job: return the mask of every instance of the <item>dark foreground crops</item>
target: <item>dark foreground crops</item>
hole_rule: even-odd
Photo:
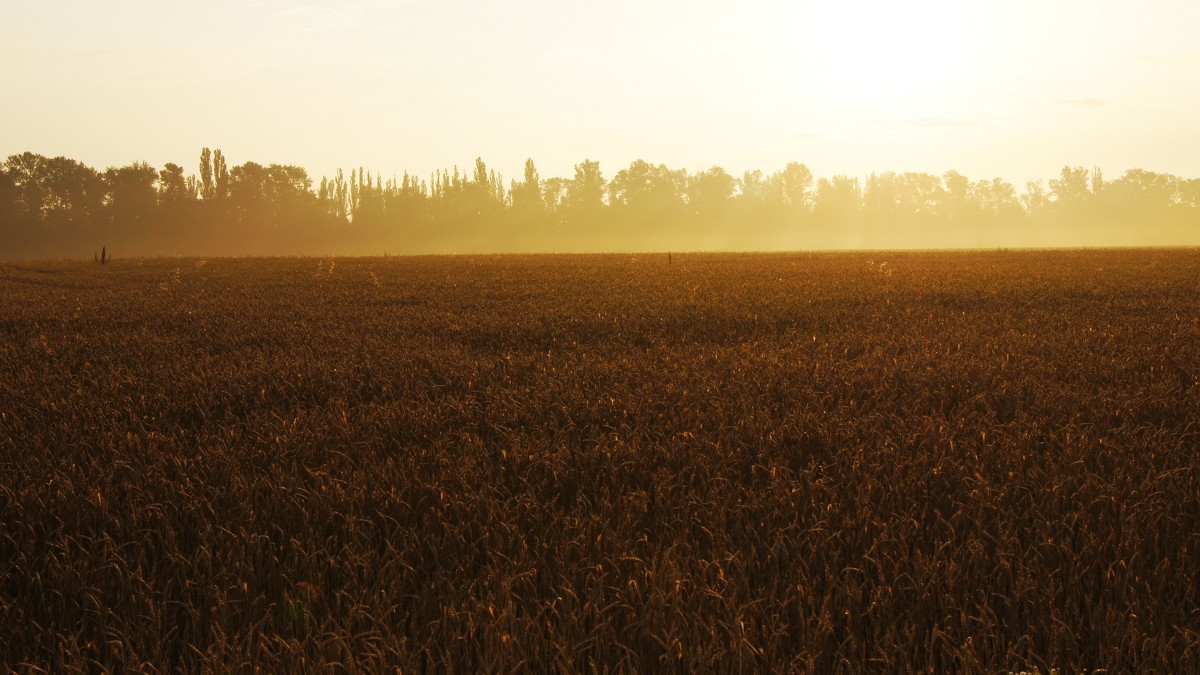
[[[214,670],[595,671],[973,672],[1075,670],[1195,672],[1200,668],[1200,257],[1197,251],[722,256],[664,256],[223,260],[178,259],[0,265],[0,670]]]

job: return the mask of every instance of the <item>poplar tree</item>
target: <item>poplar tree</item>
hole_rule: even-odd
[[[214,192],[212,153],[208,146],[201,149],[200,162],[200,175],[201,183],[200,190],[201,198],[207,200],[212,199]]]
[[[227,168],[226,161],[220,149],[216,149],[213,153],[213,157],[215,180],[215,197],[219,199],[226,199],[229,194],[229,173]]]

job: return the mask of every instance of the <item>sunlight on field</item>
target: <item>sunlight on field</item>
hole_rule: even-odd
[[[110,673],[1200,673],[1200,0],[517,0],[268,0],[11,2],[0,13],[0,264],[0,673]]]
[[[1194,446],[1200,418],[1200,255],[1195,251],[1058,251],[1037,253],[537,256],[117,260],[0,265],[0,615],[0,670],[71,671],[230,671],[250,662],[268,671],[802,672],[1194,672],[1200,658],[1196,604],[1200,485]]]

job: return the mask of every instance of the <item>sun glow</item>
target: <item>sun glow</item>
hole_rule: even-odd
[[[956,100],[953,90],[969,81],[974,64],[972,43],[986,31],[966,3],[943,0],[926,0],[904,3],[877,0],[872,2],[819,4],[806,18],[810,53],[820,56],[819,76],[827,88],[839,92],[862,107],[882,115],[894,116],[929,113],[928,107],[942,100]]]
[[[1200,174],[1200,131],[1193,121],[1200,104],[1200,3],[1195,0],[1011,0],[985,3],[956,0],[612,0],[603,5],[527,0],[511,3],[350,0],[211,0],[197,5],[136,0],[114,3],[61,0],[52,3],[8,2],[0,22],[0,50],[15,67],[0,71],[0,87],[14,103],[0,107],[0,159],[26,151],[71,157],[100,170],[142,159],[159,168],[170,161],[194,173],[199,147],[223,148],[234,166],[245,161],[303,166],[315,181],[352,167],[422,177],[482,158],[509,183],[532,157],[542,176],[571,177],[582,160],[597,160],[608,179],[637,159],[692,172],[719,165],[736,177],[749,170],[771,173],[796,160],[822,176],[918,171],[939,175],[952,169],[974,178],[1002,177],[1018,187],[1053,176],[1063,165],[1100,167],[1111,176],[1136,167],[1182,175]]]

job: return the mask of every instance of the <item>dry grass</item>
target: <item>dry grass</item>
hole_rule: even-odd
[[[76,263],[5,264],[0,271],[0,669],[19,671],[229,669],[384,671],[645,671],[976,672],[1074,670],[1200,671],[1200,254],[1193,250],[1034,253],[770,255],[640,256],[117,261],[107,266]]]

